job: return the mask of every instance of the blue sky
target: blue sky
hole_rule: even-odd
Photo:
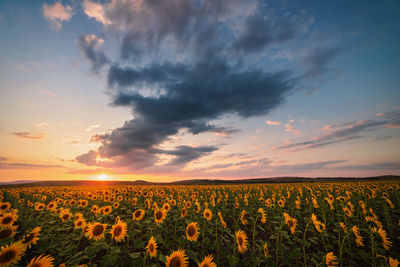
[[[398,51],[400,44],[400,3],[396,1],[374,2],[322,1],[199,1],[177,0],[167,2],[130,0],[90,1],[0,1],[0,113],[0,179],[89,179],[103,173],[114,179],[129,179],[135,176],[155,181],[202,177],[235,178],[280,176],[368,176],[384,174],[398,174],[400,167],[398,147],[400,143],[400,55]]]

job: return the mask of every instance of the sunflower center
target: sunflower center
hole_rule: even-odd
[[[121,226],[117,226],[116,228],[115,226],[114,233],[115,236],[120,236],[122,232],[122,227]]]
[[[8,216],[8,217],[3,218],[2,223],[4,224],[8,224],[12,221],[12,217]]]
[[[288,223],[289,227],[293,227],[294,226],[294,222],[291,220],[289,220]]]
[[[243,244],[243,239],[240,235],[238,238],[238,243],[241,247]]]
[[[63,217],[64,221],[65,220],[69,218],[69,215],[68,214],[64,214]]]
[[[149,251],[152,252],[154,251],[154,245],[155,244],[151,243],[149,245]]]
[[[16,258],[16,254],[17,255],[15,250],[10,249],[8,250],[2,254],[0,256],[0,263],[7,263],[14,259],[15,256]]]
[[[82,221],[78,221],[77,224],[77,226],[81,226],[82,225]]]
[[[0,232],[0,239],[4,239],[10,236],[12,232],[12,230],[7,228],[8,229],[5,229],[1,231]]]
[[[170,267],[180,267],[182,265],[181,262],[181,258],[180,258],[176,256],[172,258],[170,262]]]
[[[135,213],[135,217],[138,217],[136,218],[140,217],[141,213],[141,211],[136,211]]]
[[[163,214],[162,211],[157,211],[156,216],[156,217],[159,221],[161,219]]]
[[[6,204],[2,204],[4,205],[1,205],[1,209],[4,210],[8,207]]]
[[[195,232],[195,227],[191,225],[190,227],[189,225],[188,232],[189,237],[190,236],[194,236],[196,231]]]
[[[97,236],[98,235],[102,234],[104,230],[104,229],[103,225],[96,225],[95,227],[94,225],[93,231],[93,235]]]

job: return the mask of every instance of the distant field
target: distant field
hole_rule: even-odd
[[[31,262],[54,262],[55,266],[62,264],[70,266],[216,266],[271,266],[396,266],[400,257],[400,184],[396,177],[388,177],[379,181],[315,183],[292,183],[260,184],[194,185],[135,185],[121,184],[113,185],[77,182],[64,187],[61,182],[44,182],[39,186],[8,186],[1,189],[0,242],[2,246],[0,254],[0,266],[14,265],[26,266]]]

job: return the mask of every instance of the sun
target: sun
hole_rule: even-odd
[[[108,178],[109,177],[105,174],[102,174],[98,175],[97,179],[98,177],[98,180],[107,180]]]

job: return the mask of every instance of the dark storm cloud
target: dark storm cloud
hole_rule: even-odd
[[[247,17],[240,33],[237,39],[233,44],[233,49],[239,51],[247,53],[258,52],[263,51],[268,44],[281,43],[293,39],[302,33],[306,32],[308,28],[314,19],[304,12],[295,15],[291,15],[288,13],[278,16],[272,12],[271,13],[266,5],[258,9],[257,13],[254,14]]]
[[[283,103],[287,95],[294,91],[294,80],[289,71],[275,71],[267,72],[261,68],[249,67],[241,62],[246,55],[256,52],[261,52],[269,45],[291,41],[307,31],[313,19],[304,11],[293,14],[277,8],[270,8],[259,1],[221,0],[209,0],[197,1],[181,0],[163,1],[159,0],[139,1],[126,1],[115,0],[103,5],[104,15],[101,21],[106,21],[107,31],[118,34],[119,50],[118,60],[109,60],[101,50],[100,46],[103,40],[93,35],[80,36],[77,43],[86,58],[93,63],[93,71],[97,71],[104,65],[108,65],[108,93],[112,98],[112,105],[129,107],[134,117],[110,133],[92,136],[91,141],[100,142],[100,148],[76,157],[77,161],[88,165],[107,167],[125,167],[133,170],[148,167],[158,163],[163,154],[174,156],[168,165],[183,165],[207,155],[218,149],[220,145],[196,146],[179,146],[174,149],[162,150],[159,146],[183,130],[193,135],[210,132],[226,136],[236,133],[239,129],[213,124],[209,121],[221,119],[226,115],[233,115],[243,118],[265,115]]]
[[[100,47],[104,40],[95,36],[96,35],[81,35],[76,41],[76,43],[81,52],[85,57],[86,59],[90,61],[92,65],[92,69],[94,72],[98,72],[101,68],[102,67],[108,63],[109,63],[109,61],[107,57],[104,53],[100,51]]]
[[[155,149],[154,148],[153,153],[158,154],[174,155],[175,157],[172,161],[167,164],[169,165],[184,165],[187,163],[209,154],[214,151],[218,149],[218,147],[214,146],[202,146],[198,147],[186,146],[178,146],[173,150],[167,150]]]

